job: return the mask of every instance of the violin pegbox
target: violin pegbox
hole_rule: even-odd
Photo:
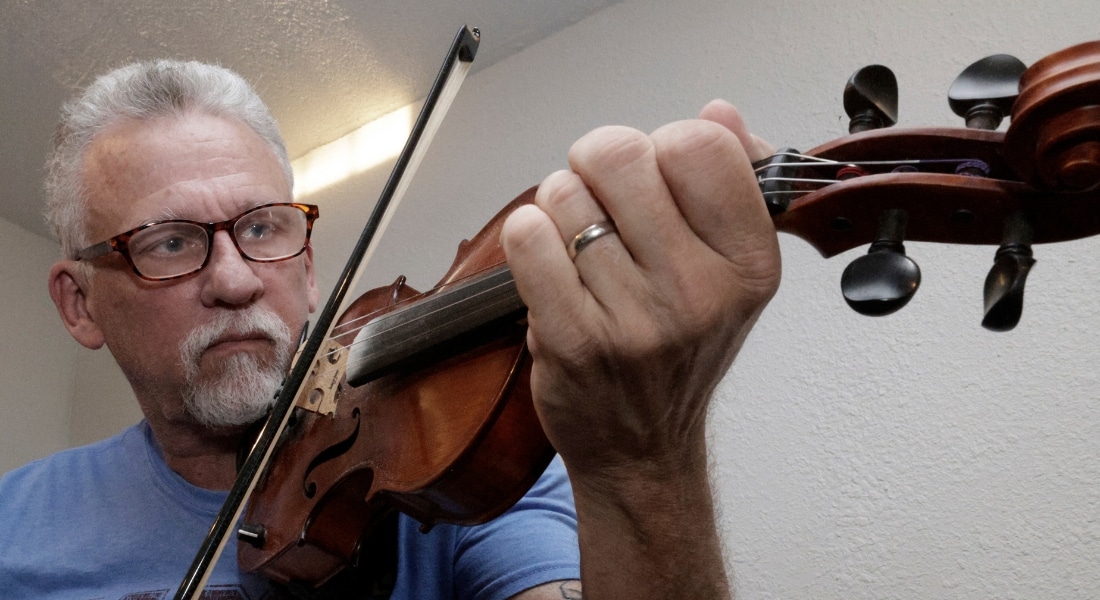
[[[868,316],[880,316],[893,313],[907,304],[919,287],[921,275],[919,265],[905,254],[904,241],[907,215],[903,210],[887,209],[879,216],[877,233],[867,254],[853,261],[845,270],[841,282],[842,295],[852,310]],[[872,167],[867,161],[847,163],[804,155],[792,148],[782,148],[772,156],[756,164],[757,178],[766,204],[773,218],[786,212],[792,202],[830,184],[882,171],[880,164]],[[870,65],[859,69],[848,80],[843,91],[843,106],[850,119],[849,133],[858,134],[891,127],[898,122],[898,88],[896,76],[889,68],[882,65]],[[841,216],[831,220],[830,228],[838,233],[851,228],[851,222]],[[904,172],[914,170],[910,165],[889,165],[885,171]]]

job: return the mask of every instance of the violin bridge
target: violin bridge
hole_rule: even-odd
[[[344,380],[347,367],[348,348],[335,340],[330,340],[317,354],[308,377],[299,391],[294,406],[328,416],[334,415],[337,407],[337,394],[340,385]]]

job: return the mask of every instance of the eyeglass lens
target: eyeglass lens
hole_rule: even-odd
[[[163,278],[178,276],[200,269],[208,258],[210,238],[206,228],[201,225],[185,222],[166,222],[150,226],[135,233],[127,244],[133,265],[143,276]],[[232,236],[239,250],[246,258],[257,261],[273,261],[293,256],[301,251],[305,243],[307,232],[307,216],[301,209],[286,205],[264,207],[247,213],[238,218],[232,229]]]

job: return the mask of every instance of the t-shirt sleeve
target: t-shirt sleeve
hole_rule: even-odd
[[[498,518],[484,525],[463,529],[456,539],[454,583],[461,595],[481,600],[503,600],[532,587],[554,581],[580,578],[576,515],[571,488],[561,459],[556,457],[529,492],[514,506]]]

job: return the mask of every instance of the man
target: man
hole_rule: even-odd
[[[262,416],[294,350],[295,335],[319,301],[307,231],[315,215],[310,207],[291,204],[291,170],[273,120],[247,84],[227,70],[194,63],[159,62],[128,66],[101,78],[65,109],[47,181],[48,214],[65,256],[50,269],[49,291],[70,334],[86,348],[109,347],[135,392],[146,420],[114,438],[39,461],[7,475],[0,485],[0,577],[7,595],[46,598],[159,598],[171,595],[235,473],[235,456],[243,429]],[[733,107],[716,101],[704,109],[700,120],[674,123],[648,135],[618,127],[598,130],[580,139],[570,152],[570,168],[543,181],[534,205],[520,208],[506,221],[501,240],[528,312],[533,394],[543,426],[569,472],[577,520],[560,464],[552,465],[529,496],[500,518],[479,528],[440,527],[423,536],[407,518],[400,523],[398,577],[393,597],[574,598],[612,598],[729,596],[707,479],[705,421],[710,395],[779,282],[777,241],[749,164],[770,149],[748,133]],[[230,548],[210,580],[210,597],[273,597],[267,582],[237,571]]]

